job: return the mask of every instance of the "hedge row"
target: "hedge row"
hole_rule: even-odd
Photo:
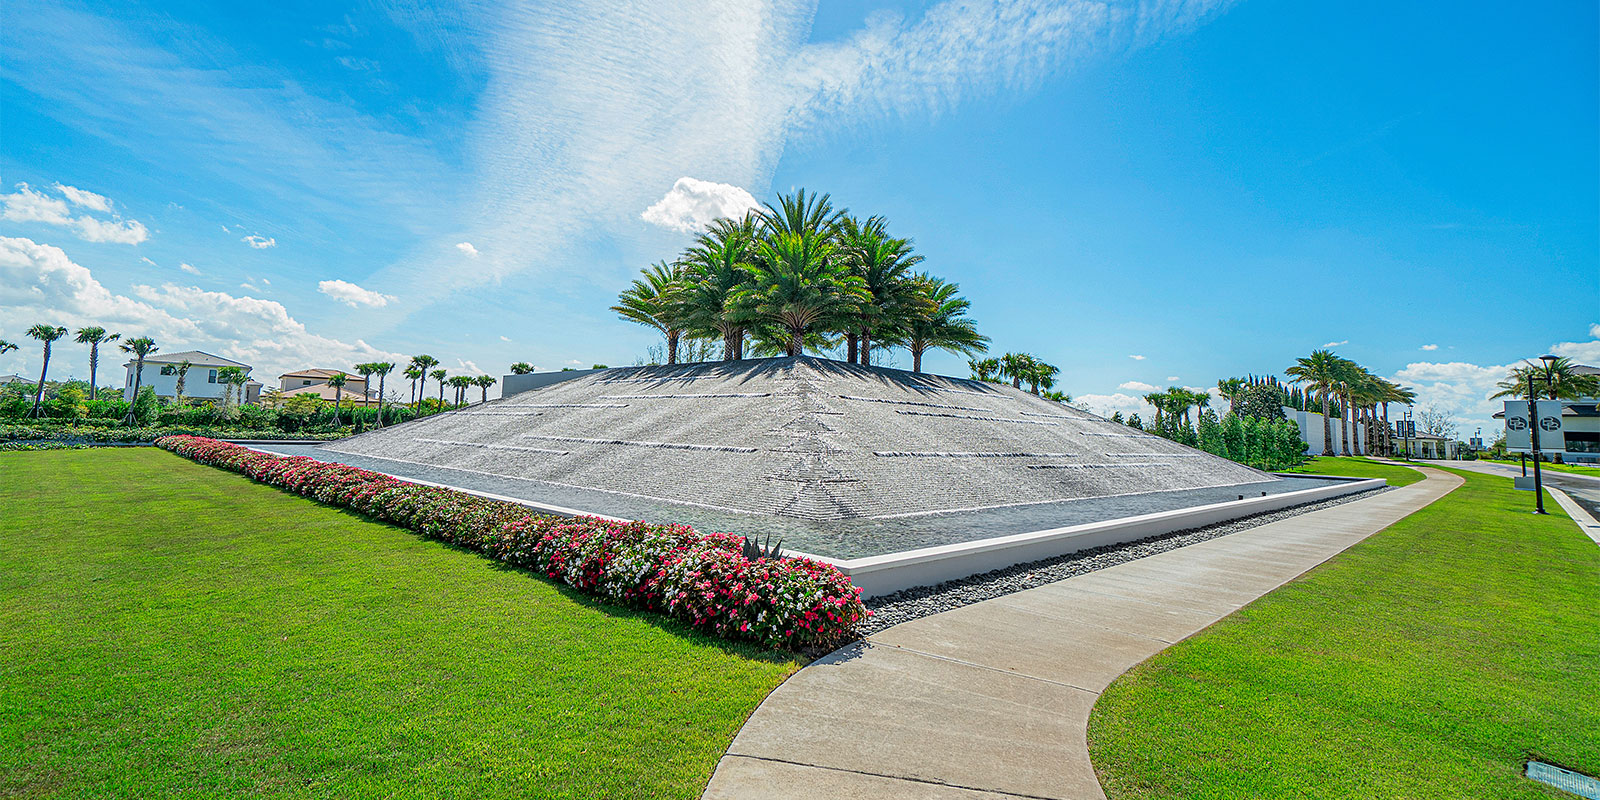
[[[622,605],[658,611],[725,638],[754,640],[771,646],[799,648],[839,641],[868,613],[860,601],[860,590],[832,566],[801,558],[747,560],[741,553],[742,537],[732,534],[702,534],[687,526],[536,515],[516,503],[491,500],[448,489],[419,485],[355,467],[257,452],[244,447],[194,436],[171,436],[157,440],[156,445],[201,463],[222,467],[331,505],[346,506],[436,539],[469,548],[509,564],[540,572],[578,589]]]
[[[76,425],[50,421],[22,424],[0,424],[0,441],[45,441],[124,444],[153,442],[165,436],[186,435],[233,439],[285,440],[308,439],[334,439],[346,434],[332,433],[308,434],[288,433],[272,429],[229,428],[221,427],[121,427],[109,425]]]

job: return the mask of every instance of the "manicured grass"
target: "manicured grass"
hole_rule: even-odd
[[[1272,798],[1285,797],[1484,798],[1554,797],[1558,794],[1520,776],[1529,757],[1600,775],[1600,703],[1595,703],[1600,671],[1600,550],[1557,510],[1545,518],[1528,514],[1526,498],[1497,477],[1461,472],[1467,483],[1451,494],[1122,676],[1101,696],[1089,723],[1091,757],[1111,798]]]
[[[1380,463],[1363,457],[1315,457],[1300,466],[1284,471],[1292,473],[1301,473],[1364,478],[1385,478],[1391,486],[1403,486],[1420,481],[1424,476],[1416,470],[1412,468]]]
[[[0,453],[0,757],[0,796],[58,797],[263,796],[370,797],[697,797],[729,741],[760,700],[798,666],[790,657],[703,637],[661,617],[604,607],[533,575],[154,449]]]
[[[1543,461],[1540,466],[1542,471],[1552,471],[1596,477],[1600,477],[1600,467],[1595,467],[1570,464],[1556,464]],[[1521,466],[1521,461],[1506,461],[1494,459],[1482,459],[1488,463],[1494,463],[1512,466]],[[1532,475],[1532,462],[1530,461],[1527,466],[1529,474]]]

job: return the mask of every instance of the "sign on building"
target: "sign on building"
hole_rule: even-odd
[[[1534,419],[1530,420],[1528,403],[1524,400],[1509,400],[1505,402],[1506,445],[1509,450],[1529,451],[1531,447],[1531,427],[1536,424],[1539,428],[1540,448],[1542,452],[1559,452],[1565,450],[1562,416],[1562,403],[1558,400],[1540,400],[1536,402]]]

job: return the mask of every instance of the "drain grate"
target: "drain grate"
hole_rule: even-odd
[[[1536,761],[1529,761],[1526,768],[1526,776],[1530,779],[1591,800],[1600,800],[1600,780],[1553,765]]]

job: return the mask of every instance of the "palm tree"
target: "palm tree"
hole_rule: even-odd
[[[480,402],[487,402],[487,389],[495,384],[497,381],[493,376],[487,375],[481,375],[476,377],[473,381],[481,390],[481,397]]]
[[[112,342],[120,338],[121,333],[114,333],[108,334],[103,327],[93,326],[77,329],[75,337],[77,343],[90,345],[90,393],[89,400],[97,400],[97,383],[98,349],[101,344]]]
[[[1011,378],[1013,387],[1020,390],[1022,381],[1026,379],[1029,374],[1035,360],[1030,355],[1023,353],[1006,353],[999,358],[998,376]]]
[[[832,328],[868,298],[864,283],[835,258],[835,248],[827,238],[817,234],[778,232],[759,243],[751,272],[751,284],[740,288],[733,296],[734,304],[768,325],[782,342],[787,356],[801,356],[809,336]]]
[[[1415,402],[1416,396],[1413,390],[1384,380],[1384,392],[1382,409],[1385,440],[1385,455],[1392,455],[1392,445],[1391,430],[1388,418],[1388,407],[1390,403],[1400,403],[1408,406]]]
[[[425,394],[428,371],[439,364],[438,360],[431,356],[426,354],[413,356],[411,360],[411,368],[407,370],[408,376],[413,368],[416,372],[416,380],[420,380],[421,384],[418,390],[414,392],[414,401],[420,408],[420,401]]]
[[[723,361],[742,359],[744,334],[751,320],[747,309],[733,304],[733,298],[738,289],[750,280],[750,264],[758,234],[758,221],[754,215],[748,213],[738,220],[716,219],[684,254],[679,263],[684,269],[680,310],[685,324],[692,333],[702,338],[720,338],[723,343]]]
[[[1195,428],[1198,433],[1202,416],[1210,405],[1211,399],[1210,393],[1200,392],[1190,392],[1190,398],[1195,409]]]
[[[456,376],[450,379],[449,383],[455,390],[454,398],[456,406],[462,405],[466,403],[466,390],[475,384],[475,378],[471,376]]]
[[[225,417],[231,418],[233,411],[233,397],[235,388],[243,383],[243,372],[239,367],[231,366],[219,368],[216,381],[224,386],[224,394],[223,413]]]
[[[968,365],[972,375],[972,379],[985,382],[993,381],[1001,371],[1001,364],[999,358],[990,358],[980,359],[969,359]]]
[[[194,365],[186,359],[176,364],[166,364],[161,367],[160,374],[166,376],[176,375],[174,394],[174,406],[183,406],[187,372]]]
[[[125,424],[132,425],[137,425],[136,410],[142,379],[142,367],[147,356],[154,353],[159,349],[150,337],[140,337],[129,340],[125,340],[119,345],[119,349],[135,356],[135,379],[129,403],[129,409],[124,419]]]
[[[913,373],[920,373],[923,353],[929,349],[940,349],[969,356],[987,351],[988,338],[978,334],[975,323],[964,316],[971,303],[958,295],[959,285],[924,274],[915,275],[916,290],[924,300],[923,308],[908,321],[905,340],[913,359]]]
[[[444,387],[448,374],[446,370],[442,369],[437,369],[428,374],[439,384],[439,402],[442,411],[444,404]]]
[[[1053,386],[1055,382],[1055,378],[1059,373],[1059,368],[1036,359],[1032,359],[1028,370],[1027,379],[1030,385],[1030,392],[1036,395],[1040,394],[1041,387],[1047,389]]]
[[[683,332],[682,310],[680,305],[683,288],[679,269],[664,262],[659,262],[641,271],[644,278],[634,280],[630,286],[620,293],[618,304],[610,308],[623,319],[657,329],[666,339],[668,365],[676,364],[679,341]]]
[[[1243,379],[1237,378],[1218,379],[1217,387],[1222,397],[1229,401],[1229,413],[1237,413],[1237,406],[1239,399],[1247,385]]]
[[[354,368],[363,377],[363,406],[370,397],[370,378],[375,368],[374,362],[357,363]],[[353,421],[359,425],[359,417],[356,416],[353,409],[352,414]]]
[[[914,316],[930,313],[931,301],[919,292],[910,269],[923,260],[922,256],[913,254],[911,241],[888,236],[882,217],[871,217],[863,222],[847,215],[840,215],[836,229],[839,256],[865,289],[866,299],[859,303],[848,321],[847,340],[852,361],[869,366],[874,340],[895,340]]]
[[[1155,409],[1154,424],[1154,431],[1162,431],[1163,413],[1171,399],[1169,394],[1165,392],[1153,392],[1143,395],[1143,400]]]
[[[1526,399],[1530,384],[1529,377],[1542,382],[1548,399],[1576,399],[1600,395],[1600,376],[1576,372],[1576,365],[1568,357],[1559,357],[1541,366],[1526,362],[1521,366],[1512,368],[1507,377],[1497,384],[1498,390],[1491,398],[1509,397]]]
[[[42,415],[41,402],[51,355],[52,343],[67,334],[67,328],[43,324],[38,324],[28,329],[27,335],[43,343],[43,364],[40,378],[37,384],[33,406],[28,416],[37,417]]]
[[[830,239],[846,211],[842,209],[834,211],[829,194],[809,195],[803,187],[794,195],[787,196],[779,194],[777,206],[767,203],[757,214],[760,222],[768,235],[793,234],[804,236],[818,236]]]
[[[340,424],[340,412],[342,404],[343,389],[347,382],[349,376],[343,372],[339,372],[334,375],[329,377],[326,384],[336,389],[336,393],[334,411],[334,423],[337,428]]]
[[[512,373],[518,375],[529,374],[534,372],[535,367],[527,362],[516,362],[511,365],[510,369]]]
[[[17,345],[11,342],[1,339],[0,340],[0,355],[4,355],[5,353],[19,349]]]
[[[383,427],[384,398],[386,376],[395,369],[396,364],[392,362],[372,362],[367,366],[371,367],[371,373],[379,376],[380,383],[378,391],[378,404],[377,427]]]
[[[1320,396],[1324,430],[1324,441],[1323,456],[1333,456],[1331,420],[1329,418],[1330,400],[1342,373],[1344,360],[1327,349],[1314,350],[1308,357],[1301,357],[1284,372],[1297,383],[1306,385],[1317,391]]]

